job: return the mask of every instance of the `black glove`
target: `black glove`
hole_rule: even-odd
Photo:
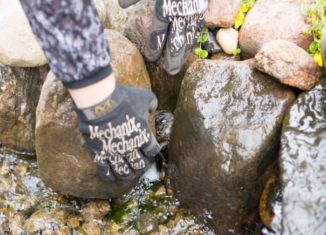
[[[148,41],[145,48],[145,56],[148,61],[157,61],[161,55],[164,48],[165,48],[164,64],[164,68],[169,74],[174,75],[178,73],[187,59],[193,47],[197,44],[197,40],[204,25],[204,12],[207,10],[208,0],[156,0],[155,11],[151,30]],[[118,0],[121,7],[126,7],[137,2],[137,0]]]
[[[193,47],[197,44],[197,40],[204,25],[204,13],[207,8],[207,0],[156,0],[155,13],[152,25],[152,29],[150,34],[149,41],[145,48],[145,56],[148,61],[156,61],[162,53],[164,47],[165,45],[164,68],[169,74],[173,75],[178,73],[187,59]]]
[[[109,181],[120,180],[129,180],[139,176],[151,165],[147,157],[154,156],[159,153],[160,147],[148,126],[147,119],[149,111],[154,112],[157,106],[157,100],[154,94],[150,91],[144,88],[123,86],[117,84],[115,89],[111,96],[99,104],[87,109],[77,109],[77,113],[79,120],[79,127],[84,137],[95,163],[102,178]]]

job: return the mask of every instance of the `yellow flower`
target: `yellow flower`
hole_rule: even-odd
[[[318,66],[322,67],[323,65],[323,59],[321,53],[318,53],[314,54],[314,58],[315,62],[319,65]]]
[[[245,17],[244,13],[240,11],[237,15],[235,19],[235,21],[234,25],[235,29],[237,29],[244,23],[244,19]]]
[[[250,10],[249,9],[245,4],[242,4],[240,10],[241,12],[246,13]]]

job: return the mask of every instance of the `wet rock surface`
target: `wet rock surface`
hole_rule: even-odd
[[[242,55],[247,58],[255,56],[256,54],[265,43],[270,41],[280,39],[287,40],[296,44],[300,47],[306,50],[309,46],[312,40],[311,38],[304,35],[304,31],[310,26],[305,21],[303,14],[302,16],[300,9],[303,2],[312,2],[312,0],[303,0],[305,1],[297,0],[292,1],[284,0],[257,0],[255,4],[246,17],[244,25],[241,28],[239,36],[239,43]]]
[[[39,71],[37,68],[18,68],[6,66],[0,64],[0,143],[4,146],[19,151],[31,153],[35,153],[35,138],[34,134],[35,130],[35,116],[36,108],[40,93],[42,84]]]
[[[281,168],[281,177],[283,189],[283,198],[282,205],[283,207],[282,234],[326,234],[326,172],[325,168],[326,164],[326,80],[322,79],[320,83],[315,88],[308,92],[301,94],[290,110],[284,121],[284,125],[282,133],[280,164]]]
[[[84,144],[82,136],[79,131],[77,125],[77,118],[75,112],[73,112],[73,105],[66,89],[65,90],[60,82],[50,73],[44,84],[37,110],[36,137],[36,150],[38,163],[40,170],[42,179],[46,185],[56,190],[75,196],[87,198],[107,198],[116,196],[120,196],[128,191],[135,185],[139,178],[129,182],[117,182],[111,183],[101,180],[97,172],[96,167]],[[117,32],[107,30],[106,34],[110,42],[110,49],[112,57],[112,63],[113,69],[117,78],[121,84],[145,87],[150,89],[150,82],[143,59],[137,49],[127,39]],[[154,120],[152,116],[151,121],[152,127],[154,127]]]
[[[262,194],[260,199],[259,210],[260,217],[262,221],[267,228],[273,231],[274,226],[273,222],[278,215],[277,214],[276,208],[277,204],[281,204],[282,198],[282,193],[281,191],[279,175],[273,175],[271,176],[270,176],[266,183]]]
[[[19,156],[0,150],[0,234],[22,234],[26,235],[33,234],[73,234],[77,235],[108,234],[136,234],[145,234],[140,231],[145,231],[149,228],[144,226],[154,224],[159,231],[166,232],[160,234],[169,234],[212,235],[213,233],[199,223],[185,210],[180,208],[179,203],[171,194],[167,194],[163,182],[152,182],[148,180],[143,181],[130,193],[114,200],[84,200],[59,194],[46,187],[41,180],[35,159],[30,157],[21,155]],[[22,174],[18,174],[19,170],[23,165],[27,170]],[[138,223],[141,216],[143,224]]]
[[[278,148],[281,125],[286,110],[294,100],[294,94],[290,89],[274,81],[269,77],[253,69],[253,65],[249,61],[243,62],[200,60],[191,65],[183,81],[176,111],[170,146],[169,167],[173,189],[181,202],[192,210],[200,218],[213,228],[217,234],[241,234],[252,221],[252,214],[258,212],[259,197],[263,189],[263,182],[259,183],[258,179],[272,162],[276,160]]]
[[[189,58],[187,63],[183,66],[182,70],[176,75],[172,76],[167,73],[163,68],[164,60],[162,56],[157,62],[146,62],[146,66],[150,77],[153,91],[157,96],[159,103],[158,109],[174,111],[178,97],[179,92],[182,80],[185,74],[186,70],[193,61],[197,59],[196,55],[191,54]],[[150,31],[154,12],[154,8],[155,2],[151,1],[146,1],[144,2],[140,2],[139,8],[135,9],[132,15],[131,15],[125,28],[124,35],[132,42],[133,42],[143,55],[145,44],[149,36]]]
[[[205,14],[205,25],[206,25],[213,28],[217,27],[228,28],[233,26],[237,13],[239,12],[242,1],[240,0],[234,0],[228,1],[227,5],[224,0],[211,0],[210,2],[209,0],[208,8]]]
[[[33,34],[27,19],[20,4],[19,0],[11,0],[9,1],[0,1],[0,27],[1,31],[0,38],[0,63],[11,66],[28,67],[35,67],[43,65],[47,63],[46,59],[43,52],[41,48],[38,44]]]
[[[282,83],[291,86],[298,88],[302,90],[308,90],[314,87],[319,80],[321,76],[321,71],[320,69],[312,57],[304,50],[293,43],[283,40],[275,40],[264,44],[264,45],[255,57],[255,67],[259,70],[268,74],[275,78]]]

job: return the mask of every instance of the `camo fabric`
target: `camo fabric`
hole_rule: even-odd
[[[62,80],[63,84],[70,89],[83,87],[96,82],[108,76],[112,71],[110,64],[110,53],[108,49],[108,44],[104,35],[102,26],[95,7],[91,0],[20,0],[20,1],[34,33],[44,51],[46,57],[52,71],[58,78]]]

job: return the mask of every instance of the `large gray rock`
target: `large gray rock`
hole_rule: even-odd
[[[47,63],[46,59],[43,52],[41,48],[38,44],[31,30],[30,26],[21,6],[18,0],[0,0],[0,27],[1,31],[0,36],[0,63],[7,65],[13,66],[26,67],[35,67],[43,65]]]
[[[282,39],[290,41],[296,44],[306,50],[309,46],[313,38],[304,35],[304,31],[310,26],[305,21],[304,17],[300,11],[302,3],[307,2],[313,2],[313,0],[296,0],[292,1],[284,0],[257,0],[255,4],[246,17],[244,25],[241,28],[239,38],[239,43],[242,55],[246,57],[253,57],[265,43],[273,40]]]
[[[215,61],[207,60],[202,60],[192,63],[183,81],[176,110],[170,145],[169,166],[173,188],[181,202],[187,206],[201,219],[214,229],[217,234],[243,234],[242,227],[253,222],[251,214],[258,211],[259,198],[262,191],[264,182],[258,180],[270,164],[276,160],[282,121],[286,110],[293,101],[295,97],[291,89],[274,81],[269,77],[253,69],[252,62]]]
[[[191,54],[188,61],[179,73],[173,76],[169,75],[163,68],[164,60],[162,56],[157,62],[146,62],[147,69],[149,73],[151,81],[153,92],[157,95],[159,103],[158,108],[167,110],[174,111],[176,104],[182,80],[186,71],[188,67],[197,57]],[[154,11],[154,6],[155,2],[151,1],[144,1],[139,3],[139,7],[133,11],[133,13],[130,17],[125,28],[124,34],[129,40],[135,44],[142,54],[144,54],[144,48],[149,36],[153,19]]]
[[[226,4],[225,0],[210,0],[208,6],[208,8],[205,14],[205,24],[209,27],[215,28],[218,27],[228,28],[233,26],[234,24],[237,13],[239,12],[242,1],[240,0],[229,0]]]
[[[36,107],[40,94],[42,82],[40,76],[39,69],[35,68],[18,68],[6,66],[0,64],[0,143],[9,148],[19,151],[31,153],[35,153],[35,138],[34,134],[35,130],[35,117]]]
[[[36,149],[38,165],[40,170],[41,177],[46,185],[58,191],[80,197],[89,198],[104,198],[120,196],[128,191],[135,185],[138,180],[126,182],[117,182],[109,183],[101,180],[97,172],[96,167],[84,144],[83,138],[77,127],[77,118],[73,108],[72,101],[67,91],[57,79],[50,73],[43,86],[39,103],[37,109],[36,138]],[[134,45],[119,33],[115,31],[106,31],[106,35],[110,42],[110,50],[112,54],[112,65],[116,76],[122,84],[134,86],[140,86],[151,89],[149,78],[142,56]]]
[[[315,88],[308,92],[301,94],[290,110],[284,121],[281,149],[280,163],[281,169],[281,177],[283,189],[283,219],[282,234],[285,235],[295,234],[299,235],[312,234],[326,234],[326,168],[326,80],[322,79],[320,83]]]
[[[255,59],[255,66],[257,69],[270,75],[282,83],[291,86],[304,90],[308,90],[314,87],[319,80],[321,76],[321,70],[317,64],[311,56],[305,51],[294,43],[284,40],[273,40],[263,45],[260,51],[256,54]]]

